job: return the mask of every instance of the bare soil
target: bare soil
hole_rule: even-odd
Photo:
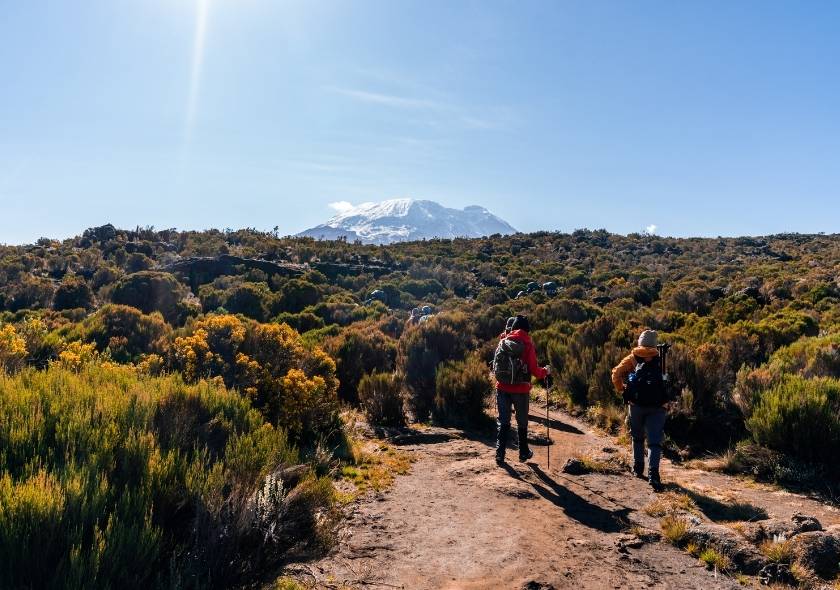
[[[551,462],[548,466],[544,411],[532,406],[531,435],[535,457],[526,464],[516,461],[517,451],[509,449],[507,466],[499,467],[494,462],[491,433],[477,437],[454,429],[432,428],[396,440],[416,457],[410,474],[400,477],[387,492],[369,495],[350,506],[337,549],[325,559],[291,569],[315,586],[332,588],[497,589],[623,588],[724,589],[744,587],[734,578],[708,569],[695,558],[657,538],[659,519],[646,514],[642,509],[657,497],[646,482],[628,473],[569,475],[561,470],[567,459],[581,455],[628,460],[629,451],[577,420],[555,411],[551,415]],[[710,521],[732,520],[732,505],[756,518],[788,518],[797,512],[813,515],[825,526],[840,523],[839,511],[812,499],[726,475],[689,469],[663,461],[662,476],[670,489],[689,493]]]

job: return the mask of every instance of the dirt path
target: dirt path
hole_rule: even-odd
[[[507,467],[495,466],[490,440],[465,438],[458,430],[433,429],[410,436],[401,443],[417,457],[410,474],[399,478],[388,492],[355,504],[344,528],[342,541],[334,555],[306,567],[320,583],[355,588],[460,589],[639,588],[708,589],[741,588],[735,579],[707,570],[698,560],[661,541],[643,543],[627,532],[634,526],[658,532],[658,521],[641,510],[656,496],[644,481],[625,475],[590,474],[574,476],[562,472],[561,467],[570,457],[584,453],[599,456],[627,454],[610,440],[568,416],[552,414],[551,469],[546,469],[546,445],[532,444],[536,457],[526,465],[515,460],[516,451],[510,452]],[[812,500],[725,476],[673,466],[666,461],[662,466],[664,480],[688,491],[713,521],[717,510],[723,520],[731,503],[745,505],[773,517],[788,518],[797,511],[818,517],[824,525],[840,523],[839,512]],[[544,420],[532,416],[531,430],[537,437],[545,431]]]

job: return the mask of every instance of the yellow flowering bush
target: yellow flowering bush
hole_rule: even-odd
[[[83,343],[79,341],[75,341],[68,344],[64,350],[59,353],[58,364],[67,369],[77,371],[83,366],[100,360],[100,356],[96,349],[95,345],[91,343]]]
[[[220,378],[227,387],[236,388],[252,402],[270,422],[285,429],[297,444],[313,444],[316,438],[333,432],[338,422],[336,363],[322,349],[305,346],[298,333],[286,324],[265,324],[231,315],[209,315],[191,324],[183,335],[176,337],[173,347],[172,365],[183,373],[185,380],[193,382],[201,379]]]
[[[18,333],[13,325],[9,324],[0,326],[0,370],[4,370],[8,372],[12,372],[21,368],[25,361],[27,354],[26,342],[22,336]]]

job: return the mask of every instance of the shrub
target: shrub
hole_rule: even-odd
[[[408,394],[407,403],[416,420],[427,420],[434,406],[437,367],[444,360],[462,360],[473,346],[466,315],[459,313],[455,314],[438,314],[428,321],[406,330],[399,341],[397,364],[399,370],[404,377]]]
[[[122,277],[115,285],[111,294],[111,298],[114,303],[132,306],[147,314],[158,310],[169,323],[177,323],[180,315],[179,303],[186,294],[186,290],[177,280],[174,276],[168,273],[151,271],[142,271]]]
[[[324,349],[336,360],[336,372],[339,382],[338,394],[340,398],[351,403],[358,403],[359,399],[357,389],[360,380],[365,374],[393,372],[397,349],[396,343],[376,328],[368,324],[363,326],[351,326],[344,330],[337,336],[324,342]]]
[[[309,306],[315,305],[318,301],[320,297],[320,293],[317,287],[306,280],[298,279],[290,279],[284,283],[280,289],[278,298],[274,305],[274,309],[275,313],[284,312],[297,313]]]
[[[395,373],[375,373],[367,374],[362,377],[358,385],[358,396],[360,405],[369,421],[373,424],[385,426],[401,426],[405,424],[405,416],[403,410],[402,383]]]
[[[88,309],[92,308],[94,305],[93,293],[88,285],[83,279],[77,278],[66,278],[56,290],[53,300],[53,309],[58,310],[62,310],[79,308]]]
[[[203,378],[219,377],[228,387],[235,387],[245,394],[270,422],[286,429],[294,443],[314,445],[318,438],[338,431],[338,410],[336,369],[335,362],[318,347],[306,348],[298,333],[285,324],[263,324],[231,315],[211,315],[192,323],[182,336],[175,337],[170,363],[191,383]]]
[[[152,378],[139,376],[130,368],[89,364],[76,373],[54,366],[45,371],[28,370],[14,377],[0,376],[0,551],[0,587],[9,588],[123,587],[175,587],[189,581],[190,587],[224,588],[243,583],[302,549],[321,547],[333,522],[331,484],[304,471],[294,477],[285,475],[298,460],[283,431],[266,424],[245,398],[207,381],[188,387],[177,377]]]
[[[303,312],[295,314],[284,312],[277,315],[273,320],[276,323],[285,323],[297,331],[302,334],[311,330],[317,330],[325,327],[325,323],[321,318],[310,312]]]
[[[17,331],[13,325],[9,324],[0,324],[0,372],[4,371],[11,372],[18,370],[24,365],[27,355],[27,349],[25,340]]]
[[[256,283],[243,283],[233,288],[225,294],[224,307],[228,312],[236,314],[240,313],[252,319],[259,321],[264,321],[268,313],[268,308],[272,295],[268,288],[264,283],[260,284]]]
[[[436,421],[467,426],[475,426],[486,422],[485,408],[493,388],[488,367],[483,363],[477,355],[472,355],[464,361],[448,361],[439,366],[436,374],[434,407],[433,416]]]
[[[799,376],[789,375],[761,394],[747,423],[749,429],[756,442],[807,461],[813,461],[829,464],[835,461],[840,451],[840,380],[828,378],[805,379]]]
[[[79,328],[71,332],[71,337],[77,335],[83,340],[95,343],[98,350],[103,352],[107,349],[113,359],[119,362],[132,362],[145,354],[165,354],[172,329],[158,312],[148,315],[133,307],[122,305],[108,304],[84,320]]]

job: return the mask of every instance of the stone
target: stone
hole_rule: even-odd
[[[589,472],[584,463],[580,459],[574,458],[569,458],[563,466],[562,469],[563,472],[572,475],[583,475]]]
[[[840,543],[837,537],[829,533],[821,531],[812,531],[799,534],[792,539],[794,558],[797,564],[807,570],[825,579],[832,579],[840,570],[838,566],[840,559]]]
[[[782,539],[789,539],[801,533],[822,530],[822,524],[814,517],[797,513],[789,520],[779,519],[767,519],[755,522],[748,522],[741,525],[741,533],[746,539],[755,544],[759,544],[765,540]]]
[[[758,551],[756,547],[749,543],[729,527],[716,524],[701,524],[688,528],[685,541],[693,543],[700,547],[712,547],[728,556],[740,572],[750,575],[756,575],[766,564],[768,560]]]

